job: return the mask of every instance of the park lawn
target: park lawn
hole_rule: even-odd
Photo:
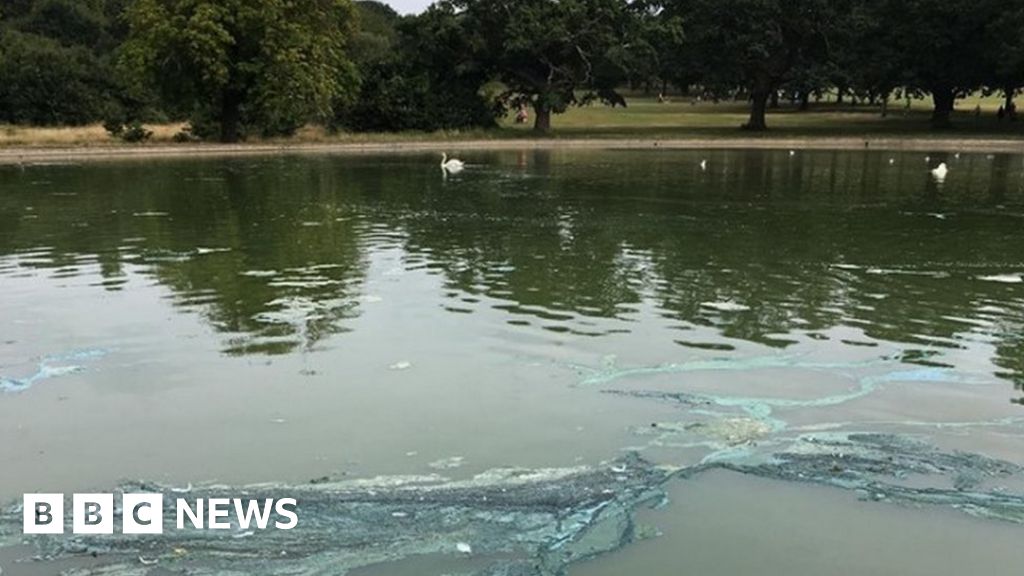
[[[959,101],[953,117],[954,129],[947,131],[933,131],[929,123],[931,100],[914,100],[908,111],[903,101],[890,102],[888,116],[882,117],[878,107],[839,105],[830,102],[812,103],[809,111],[798,111],[795,105],[784,103],[777,109],[769,110],[767,121],[769,130],[760,134],[739,131],[739,126],[746,122],[749,111],[746,102],[692,103],[688,98],[659,103],[653,98],[634,97],[627,99],[629,106],[614,108],[597,104],[569,109],[566,113],[554,116],[552,123],[552,135],[570,137],[635,137],[639,138],[706,137],[737,137],[824,136],[833,137],[870,135],[874,136],[967,137],[1024,137],[1024,118],[1014,123],[997,121],[995,111],[1002,102],[1001,98],[976,95]],[[516,132],[530,132],[530,125],[515,125],[509,117],[502,121],[503,128]],[[974,106],[982,106],[981,118],[975,118]]]
[[[903,101],[890,103],[888,116],[883,118],[878,109],[866,106],[837,105],[832,102],[813,103],[809,111],[799,111],[790,102],[768,112],[768,132],[756,133],[741,131],[738,127],[746,121],[748,110],[746,102],[694,103],[687,98],[676,98],[663,104],[650,97],[630,96],[627,107],[611,107],[598,104],[574,108],[553,117],[551,138],[638,139],[771,138],[804,137],[816,138],[861,137],[998,139],[1024,138],[1024,115],[1019,122],[996,121],[995,110],[1002,102],[1001,98],[976,95],[959,101],[953,117],[954,128],[946,131],[931,130],[929,122],[931,100],[915,100],[907,110]],[[515,125],[510,116],[501,120],[499,129],[426,133],[416,132],[360,134],[330,133],[319,126],[307,126],[290,139],[249,139],[249,143],[275,144],[388,143],[392,142],[514,139],[536,137],[531,124]],[[134,146],[110,137],[100,124],[78,127],[46,127],[0,126],[0,148],[45,147]],[[150,144],[169,144],[184,125],[179,123],[146,125],[153,133]],[[982,115],[978,119],[973,112],[975,106],[982,106]]]

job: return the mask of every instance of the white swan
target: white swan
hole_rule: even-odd
[[[440,166],[445,172],[452,173],[456,173],[462,171],[465,167],[464,161],[453,158],[448,160],[447,154],[443,152]]]
[[[944,181],[948,173],[948,168],[945,162],[942,162],[935,168],[931,171],[936,180],[940,182]]]
[[[702,171],[706,170],[707,166],[707,161],[706,159],[702,159],[699,164],[700,168]]]

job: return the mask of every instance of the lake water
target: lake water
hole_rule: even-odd
[[[180,486],[212,482],[242,484],[421,474],[466,478],[490,469],[597,466],[632,451],[659,465],[683,467],[718,461],[749,462],[808,435],[865,432],[904,435],[944,451],[963,451],[1024,465],[1024,157],[1016,155],[806,151],[538,151],[462,153],[467,170],[443,177],[436,155],[321,155],[130,161],[0,167],[0,502],[15,502],[23,492],[108,491],[129,478]],[[715,472],[670,483],[666,505],[641,517],[657,536],[571,567],[573,575],[626,574],[879,573],[879,564],[916,567],[891,573],[958,573],[962,564],[933,562],[953,545],[977,551],[966,564],[985,574],[1024,569],[1020,551],[992,545],[1024,536],[1019,524],[967,518],[942,507],[915,512],[895,504],[861,503],[839,490]],[[380,573],[447,572],[444,559],[410,559]],[[867,557],[849,551],[874,548],[922,528],[916,548],[893,546]],[[812,529],[838,515],[848,520],[845,540]],[[0,567],[15,574],[29,567],[0,555]],[[951,170],[941,183],[929,171],[942,160]],[[924,529],[951,515],[947,534]],[[766,510],[752,492],[788,506]],[[1015,493],[1009,477],[994,490]]]

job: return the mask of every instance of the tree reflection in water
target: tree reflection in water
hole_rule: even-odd
[[[1022,158],[1012,155],[930,156],[951,166],[950,177],[941,185],[931,178],[921,153],[807,151],[791,156],[784,151],[732,151],[496,152],[475,154],[472,169],[450,179],[439,179],[433,156],[319,156],[130,162],[0,169],[0,276],[29,273],[59,278],[85,274],[95,264],[104,290],[123,291],[132,275],[152,279],[171,290],[174,307],[201,316],[223,336],[223,351],[232,354],[277,354],[316,350],[328,339],[350,330],[367,296],[364,287],[374,256],[397,250],[406,269],[425,269],[442,279],[444,295],[409,292],[408,298],[437,299],[451,312],[472,313],[482,306],[502,310],[511,325],[593,337],[635,330],[643,310],[651,310],[665,322],[664,337],[683,346],[727,352],[743,341],[781,349],[841,326],[861,330],[867,340],[847,344],[899,343],[907,362],[943,366],[947,350],[990,347],[998,376],[1024,388],[1024,294]],[[709,158],[707,171],[700,171],[696,158]]]

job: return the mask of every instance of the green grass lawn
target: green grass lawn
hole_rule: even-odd
[[[990,137],[1024,137],[1024,114],[1018,122],[997,121],[995,111],[1002,102],[999,96],[983,97],[979,95],[960,100],[953,116],[953,129],[943,131],[932,130],[929,123],[931,100],[913,100],[909,111],[903,101],[890,102],[888,115],[882,118],[879,107],[840,105],[830,102],[812,103],[809,111],[798,111],[796,106],[785,102],[777,109],[769,110],[767,121],[770,131],[760,134],[739,131],[739,126],[747,120],[748,106],[745,102],[691,103],[690,98],[676,98],[666,103],[659,103],[652,97],[627,97],[628,107],[610,107],[597,104],[572,109],[552,119],[552,137],[633,137],[642,138],[767,136],[881,136]],[[531,133],[532,125],[515,125],[510,117],[502,120],[503,132],[524,136]],[[982,110],[981,118],[975,118],[974,108],[980,105]]]
[[[627,96],[628,107],[610,107],[597,104],[571,109],[553,118],[551,138],[618,139],[810,138],[845,138],[986,139],[1024,139],[1024,113],[1018,122],[997,122],[995,111],[1002,102],[1001,98],[975,96],[958,101],[952,129],[937,131],[929,126],[931,100],[915,100],[907,110],[902,101],[890,103],[888,116],[883,118],[878,107],[841,105],[830,102],[813,103],[810,110],[802,112],[788,102],[768,112],[768,132],[747,132],[739,128],[748,118],[748,106],[746,102],[693,103],[687,98],[678,97],[667,103],[658,103],[654,97]],[[429,141],[489,140],[535,138],[531,124],[515,125],[511,116],[502,120],[500,128],[434,132],[368,133],[331,133],[320,126],[308,125],[291,138],[266,140],[255,138],[246,141],[252,144],[267,143],[277,145],[302,144],[372,144]],[[100,124],[87,126],[58,127],[0,126],[0,148],[34,147],[133,146],[110,137]],[[155,134],[148,144],[171,144],[182,123],[147,125]],[[976,119],[973,109],[980,104],[982,116]]]

